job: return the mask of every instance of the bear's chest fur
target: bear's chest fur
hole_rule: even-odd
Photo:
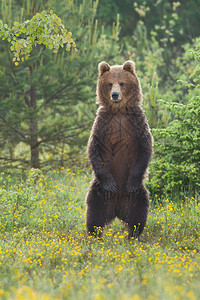
[[[137,159],[138,151],[137,141],[135,133],[133,129],[134,127],[134,118],[128,115],[118,114],[108,116],[104,125],[104,133],[102,136],[102,157],[104,161],[109,161],[110,169],[112,175],[115,179],[119,186],[123,185],[127,179],[131,165],[133,165]]]
[[[133,130],[132,129],[132,123],[130,119],[127,115],[125,115],[119,114],[121,115],[111,115],[106,121],[105,127],[104,130],[104,134],[103,139],[108,148],[112,148],[113,156],[116,154],[114,150],[121,148],[121,147],[133,144],[135,140],[135,135]]]

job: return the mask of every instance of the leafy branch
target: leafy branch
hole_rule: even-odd
[[[20,59],[23,61],[29,58],[34,46],[43,45],[47,48],[53,50],[53,53],[57,53],[60,47],[65,48],[68,52],[73,46],[76,50],[76,45],[72,38],[72,33],[68,31],[63,24],[60,18],[51,10],[50,12],[43,11],[40,13],[38,13],[29,20],[24,21],[23,23],[15,22],[14,23],[12,28],[9,28],[7,24],[4,24],[2,20],[0,20],[0,35],[3,40],[7,39],[7,41],[11,44],[10,49],[13,53],[14,57],[13,60],[17,66]]]

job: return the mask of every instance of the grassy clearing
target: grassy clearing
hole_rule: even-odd
[[[39,299],[45,300],[52,299],[119,299],[128,300],[157,299],[161,300],[178,299],[199,299],[200,293],[199,279],[200,275],[200,203],[195,199],[189,199],[185,202],[173,203],[167,199],[163,204],[151,205],[147,226],[142,236],[143,242],[129,241],[123,225],[117,220],[105,229],[104,236],[102,240],[87,237],[85,230],[85,207],[84,200],[90,180],[90,175],[82,171],[74,173],[70,169],[44,175],[36,171],[31,172],[26,182],[18,185],[4,184],[0,190],[0,234],[1,238],[0,247],[0,299],[22,300]]]

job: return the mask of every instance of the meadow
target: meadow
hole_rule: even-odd
[[[58,171],[52,171],[43,174],[41,171],[32,169],[27,176],[27,180],[20,183],[13,182],[11,178],[0,175],[1,184],[0,191],[0,299],[24,300],[77,299],[93,299],[98,300],[111,299],[134,300],[167,300],[200,299],[200,287],[199,283],[200,275],[200,204],[197,199],[192,198],[181,201],[174,199],[165,199],[161,201],[158,197],[151,199],[151,205],[147,225],[142,236],[142,242],[133,239],[129,242],[124,226],[120,221],[116,220],[104,230],[103,239],[87,237],[85,226],[85,197],[92,175],[83,169],[78,171],[62,168]]]

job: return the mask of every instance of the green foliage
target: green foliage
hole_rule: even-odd
[[[122,27],[120,37],[132,44],[138,26],[141,20],[145,27],[148,39],[152,36],[159,42],[160,46],[167,44],[169,51],[173,50],[173,54],[176,55],[180,50],[180,46],[185,43],[192,42],[193,39],[199,36],[200,21],[198,13],[199,2],[191,0],[185,1],[169,1],[165,0],[153,1],[142,0],[132,1],[127,0],[123,1],[117,0],[113,1],[101,0],[98,7],[98,17],[107,29],[112,23],[116,14],[120,14],[120,20]],[[172,48],[175,46],[174,51]]]
[[[135,12],[136,11],[140,17],[140,21],[147,27],[148,31],[148,35],[153,37],[158,41],[160,45],[165,46],[175,43],[175,38],[174,36],[178,34],[175,32],[177,24],[178,17],[178,13],[181,3],[177,1],[177,2],[170,3],[164,0],[159,1],[154,5],[153,3],[149,3],[145,0],[141,0],[134,3]],[[150,15],[153,15],[151,19]]]
[[[153,134],[155,139],[155,143],[154,147],[155,151],[155,160],[151,166],[151,171],[153,175],[151,182],[149,186],[152,192],[152,195],[158,194],[159,195],[167,194],[174,197],[178,193],[179,197],[182,199],[189,195],[194,196],[199,194],[200,186],[199,177],[200,179],[200,170],[199,166],[200,158],[200,105],[199,107],[200,99],[199,94],[200,84],[199,65],[200,67],[199,50],[200,41],[198,40],[197,48],[193,52],[195,56],[197,65],[189,80],[193,81],[186,84],[190,93],[187,96],[188,99],[185,104],[174,102],[170,103],[166,101],[160,101],[160,105],[171,112],[173,119],[167,127],[154,129]]]
[[[4,24],[2,20],[0,20],[0,33],[2,40],[8,39],[7,40],[11,45],[10,49],[14,55],[14,61],[16,66],[18,65],[18,61],[28,59],[34,46],[43,44],[47,49],[53,49],[53,53],[57,53],[60,47],[65,47],[66,51],[70,51],[71,46],[75,47],[76,45],[71,37],[72,33],[67,31],[67,30],[59,17],[51,10],[50,12],[42,11],[42,13],[38,13],[29,20],[24,21],[26,22],[20,23],[15,21],[13,27],[9,28],[7,24]]]

